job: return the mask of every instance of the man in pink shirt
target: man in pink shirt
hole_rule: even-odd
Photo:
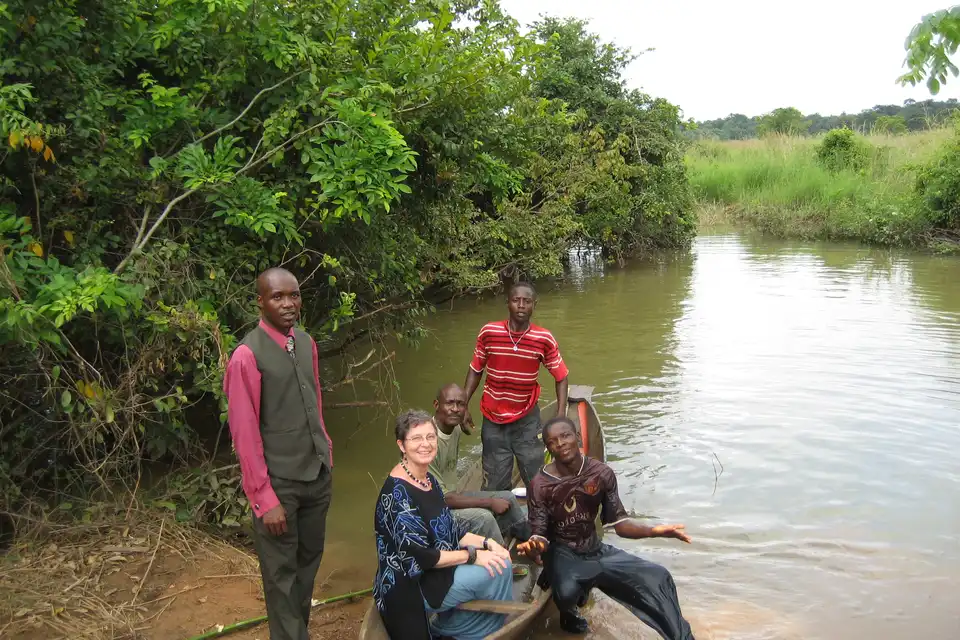
[[[326,518],[332,495],[332,444],[322,419],[317,347],[311,336],[294,327],[300,315],[301,301],[297,278],[282,268],[270,268],[257,279],[257,303],[262,314],[258,326],[248,333],[230,357],[223,385],[228,402],[228,422],[242,472],[242,486],[252,508],[256,550],[260,562],[271,640],[306,640],[314,583],[323,552]]]

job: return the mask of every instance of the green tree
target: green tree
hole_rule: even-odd
[[[575,115],[574,131],[588,156],[577,160],[576,171],[569,177],[578,176],[575,209],[586,238],[619,259],[634,252],[659,247],[682,247],[687,245],[695,225],[687,183],[678,107],[666,101],[627,88],[622,76],[623,70],[635,57],[630,51],[599,40],[597,36],[588,32],[584,21],[546,17],[532,26],[535,35],[550,46],[548,57],[537,68],[532,89],[535,97],[564,103]]]
[[[879,133],[885,133],[895,135],[900,135],[905,134],[908,130],[906,121],[902,115],[881,115],[876,118],[874,125],[873,130]]]
[[[761,117],[756,129],[758,136],[773,135],[801,135],[807,133],[810,123],[797,108],[790,107],[785,108],[779,108]]]

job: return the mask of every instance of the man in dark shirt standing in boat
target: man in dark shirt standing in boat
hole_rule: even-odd
[[[553,587],[553,598],[560,612],[560,627],[571,633],[586,633],[588,623],[576,610],[586,602],[590,590],[595,587],[622,604],[667,640],[695,640],[689,625],[682,615],[673,578],[666,568],[600,542],[594,523],[599,512],[603,526],[612,528],[621,537],[634,539],[657,537],[673,538],[689,543],[683,524],[647,527],[630,519],[619,497],[615,473],[607,464],[581,455],[576,427],[568,418],[558,417],[548,421],[543,430],[543,440],[554,461],[544,467],[534,479],[528,493],[528,508],[532,534],[529,541],[518,546],[518,550],[539,561],[542,552],[545,570],[541,576]]]
[[[459,477],[457,470],[461,426],[466,408],[466,397],[463,389],[454,382],[440,389],[434,402],[435,411],[433,421],[438,431],[437,453],[429,467],[444,494],[444,499],[456,519],[462,522],[467,531],[485,537],[491,538],[503,546],[506,535],[512,535],[522,541],[529,539],[529,526],[526,515],[512,492],[508,491],[458,491]]]
[[[229,359],[223,386],[228,402],[228,422],[241,469],[243,489],[253,510],[254,539],[261,570],[271,640],[306,640],[314,583],[324,549],[325,525],[332,494],[332,445],[322,420],[317,347],[312,337],[294,327],[300,315],[301,302],[298,280],[285,269],[273,268],[262,273],[257,279],[257,301],[262,316],[258,326],[248,333]]]
[[[465,383],[468,404],[479,385],[484,368],[486,375],[480,406],[483,417],[481,436],[482,446],[483,490],[496,491],[510,490],[515,455],[523,482],[527,488],[544,461],[544,447],[540,434],[540,413],[538,405],[541,390],[538,380],[539,369],[542,364],[555,379],[558,415],[564,415],[567,407],[568,370],[562,358],[556,341],[550,331],[530,323],[536,304],[536,292],[532,285],[522,282],[512,285],[508,293],[508,320],[487,323],[480,331]],[[464,421],[468,435],[474,422],[467,409]]]

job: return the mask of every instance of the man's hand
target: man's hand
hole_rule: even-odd
[[[668,525],[658,525],[651,528],[652,537],[674,538],[683,542],[690,543],[691,541],[690,537],[685,532],[685,525],[681,524],[672,524]]]
[[[525,542],[518,544],[516,548],[518,552],[529,557],[538,556],[547,548],[548,544],[540,538],[532,538]]]
[[[262,518],[262,521],[267,530],[271,535],[278,536],[285,534],[287,531],[285,512],[284,508],[279,504],[265,513]]]
[[[501,515],[505,513],[509,510],[510,506],[510,502],[508,500],[500,498],[490,498],[490,510],[494,512],[497,515]]]
[[[463,419],[460,425],[461,431],[466,435],[471,435],[474,427],[474,422],[471,414],[468,407],[465,411]]]
[[[526,542],[518,544],[516,548],[520,554],[525,555],[533,560],[538,565],[542,565],[541,553],[546,550],[548,543],[539,538],[532,538]]]

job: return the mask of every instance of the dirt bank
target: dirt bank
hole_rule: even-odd
[[[182,640],[221,626],[260,616],[265,613],[256,558],[246,549],[156,515],[139,514],[131,524],[101,524],[57,529],[42,536],[16,542],[0,562],[0,637],[45,640],[56,638],[113,638]],[[311,621],[311,640],[356,639],[367,598],[318,607]],[[320,599],[370,587],[371,577],[350,569],[346,564],[352,556],[338,549],[326,552],[314,597]],[[248,640],[269,638],[266,624],[229,635],[230,639]]]

